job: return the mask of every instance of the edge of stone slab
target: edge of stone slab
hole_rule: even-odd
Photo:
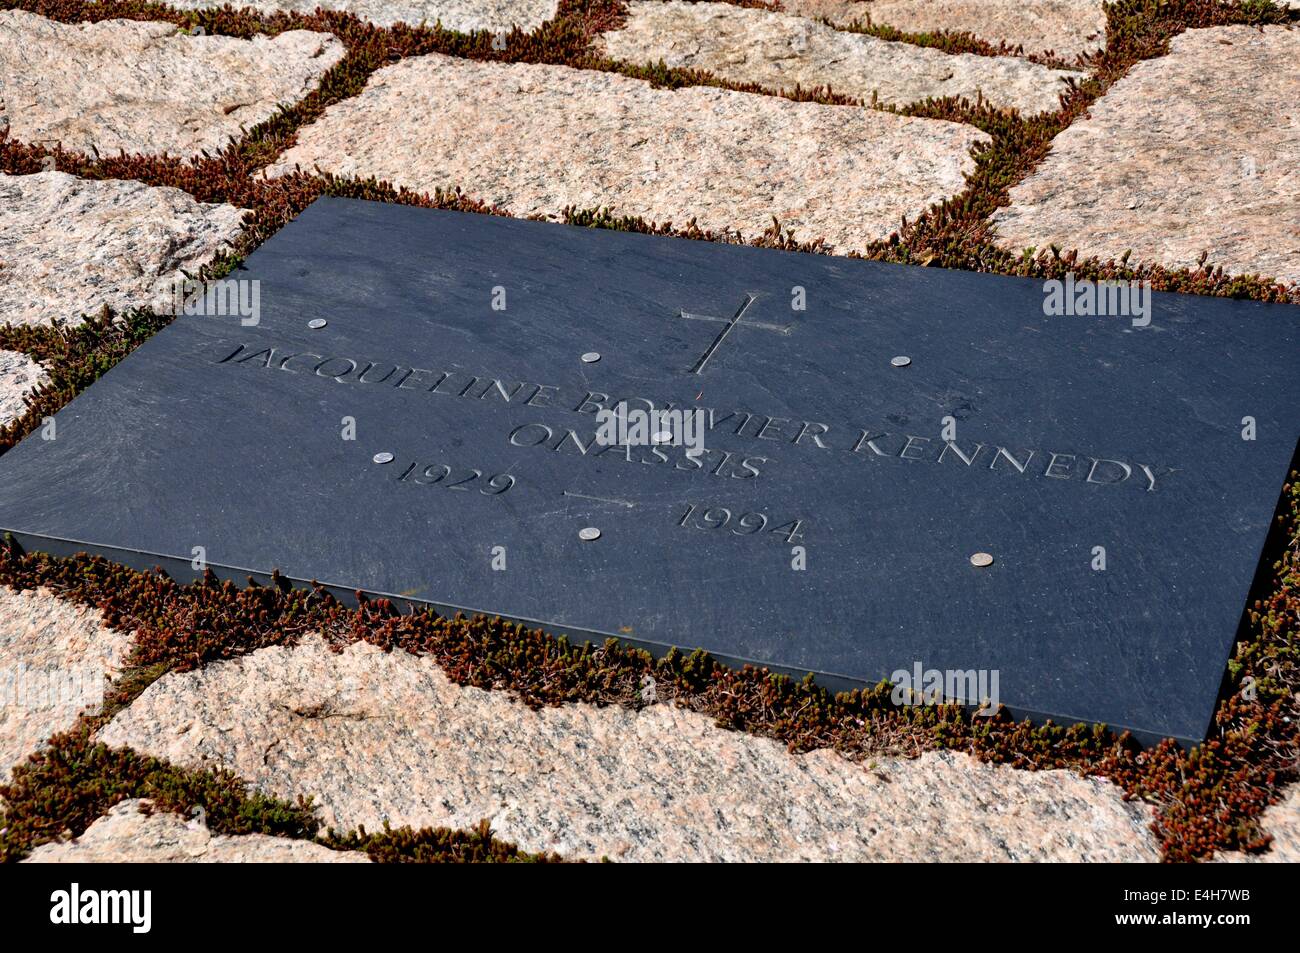
[[[651,65],[658,60],[678,69],[700,69],[734,84],[755,84],[783,96],[795,88],[830,88],[868,104],[878,103],[900,109],[945,96],[960,96],[973,103],[981,98],[997,108],[1014,108],[1027,117],[1057,112],[1067,83],[1081,74],[1010,56],[955,52],[883,37],[861,30],[844,30],[798,14],[722,3],[698,3],[687,0],[632,0],[625,22],[592,38],[592,51],[623,63]]]
[[[86,178],[54,169],[15,175],[0,172],[0,189],[13,192],[13,204],[0,203],[0,240],[9,251],[9,265],[16,268],[15,287],[32,289],[31,302],[17,310],[0,311],[0,326],[78,326],[105,305],[117,313],[134,308],[166,307],[177,279],[183,274],[197,273],[223,255],[235,252],[246,231],[245,219],[251,210],[224,203],[204,202],[175,185],[151,185],[134,178]],[[80,272],[64,273],[58,269],[74,259],[87,265]],[[59,283],[54,285],[51,268],[58,272]]]
[[[528,33],[555,19],[558,13],[559,0],[162,0],[178,10],[217,10],[228,3],[235,7],[248,6],[263,14],[282,12],[311,14],[318,6],[326,11],[350,13],[359,20],[387,29],[401,24],[412,27],[439,23],[445,29],[466,34],[485,30],[500,34],[516,29]]]
[[[21,417],[27,412],[26,396],[50,379],[48,373],[41,364],[25,353],[16,351],[0,350],[0,430]]]
[[[314,634],[293,647],[273,646],[193,672],[166,674],[102,730],[98,739],[191,768],[220,766],[276,798],[314,797],[324,825],[341,830],[381,825],[460,828],[487,815],[497,836],[527,852],[557,852],[571,859],[677,860],[986,859],[990,860],[1117,859],[1153,862],[1158,856],[1150,805],[1126,800],[1112,782],[1061,768],[1033,773],[980,761],[960,752],[929,751],[917,759],[881,758],[866,766],[827,748],[793,755],[779,740],[719,727],[711,716],[669,702],[640,709],[577,703],[534,710],[499,692],[455,684],[433,658],[356,642],[337,653]],[[911,844],[903,851],[894,846],[889,831]],[[942,778],[945,797],[925,791]],[[899,798],[910,799],[911,811],[891,806]],[[368,752],[367,762],[357,762],[348,752]],[[275,752],[267,761],[267,737]]]
[[[258,834],[226,835],[211,833],[202,815],[189,819],[173,813],[153,810],[149,799],[131,798],[117,803],[78,836],[37,846],[21,863],[371,863],[371,859],[361,852],[334,850],[315,841]]]
[[[478,62],[432,53],[385,66],[372,75],[360,95],[331,106],[325,114],[299,131],[296,143],[260,171],[265,179],[283,177],[299,167],[343,177],[379,180],[423,194],[455,185],[514,216],[559,219],[565,207],[605,208],[614,215],[652,222],[695,220],[702,231],[734,231],[753,239],[771,228],[774,203],[787,227],[824,240],[826,250],[843,254],[862,250],[891,233],[901,214],[917,215],[964,190],[976,162],[970,150],[992,138],[970,124],[850,106],[826,106],[702,84],[678,89],[658,89],[649,80],[614,72],[551,64]],[[494,154],[473,168],[456,166],[449,132],[431,142],[408,129],[397,152],[372,136],[358,143],[354,127],[394,112],[405,91],[445,78],[449,89],[491,86],[490,94],[504,97],[510,85],[528,84],[529,92],[506,114],[480,109],[465,116],[455,128],[460,136],[529,111],[538,130],[570,121],[575,95],[599,100],[593,125],[629,140],[645,126],[663,127],[665,111],[686,116],[674,125],[704,139],[725,133],[725,124],[748,118],[765,132],[781,123],[801,123],[809,138],[824,140],[848,128],[855,142],[881,142],[868,175],[862,149],[829,151],[825,164],[844,170],[849,179],[808,181],[797,173],[802,157],[771,154],[751,145],[742,157],[729,159],[727,190],[662,189],[623,173],[599,185],[599,194],[591,194],[591,182],[575,174],[546,177],[547,171],[597,161],[590,154],[560,156],[557,146],[543,159],[525,158],[520,147]],[[681,141],[674,140],[630,152],[615,166],[629,169],[648,156],[692,175],[701,163]],[[432,99],[415,108],[432,121],[445,122],[445,106]],[[742,185],[761,177],[777,198],[768,201]],[[902,166],[888,145],[906,137],[912,149]],[[830,197],[830,192],[858,199],[852,215]]]
[[[917,10],[898,16],[887,7],[885,13],[868,9],[854,11],[854,4],[846,0],[779,0],[786,11],[814,19],[826,19],[838,29],[848,30],[863,23],[862,13],[871,19],[871,25],[913,36],[967,33],[991,47],[1006,50],[1003,54],[1033,60],[1051,53],[1058,69],[1085,70],[1079,63],[1080,57],[1094,54],[1105,47],[1106,21],[1100,0],[1092,4],[1095,9],[1093,24],[1100,28],[1099,33],[1063,36],[1065,43],[1049,41],[1045,35],[1040,43],[1031,38],[995,35],[1006,31],[982,30],[987,18],[979,24],[951,20],[943,8],[933,14],[935,20],[929,20]],[[1023,9],[1024,4],[1002,2],[994,14],[1009,15],[1013,6]],[[917,8],[929,5],[922,0],[912,5]],[[969,6],[985,6],[972,1]]]
[[[123,673],[134,636],[105,625],[103,612],[63,599],[49,589],[13,590],[0,585],[0,677],[6,678],[0,701],[0,783],[7,783],[14,767],[45,748],[50,737],[75,726],[83,714],[100,713],[114,681]]]
[[[243,140],[249,129],[268,120],[317,91],[325,74],[347,56],[346,44],[332,33],[294,28],[270,34],[259,29],[246,38],[225,33],[194,33],[169,20],[148,19],[149,8],[137,11],[146,19],[123,16],[76,20],[66,13],[49,16],[20,7],[0,8],[0,22],[6,21],[41,55],[20,61],[15,91],[19,108],[7,124],[14,141],[57,144],[67,152],[111,156],[120,153],[157,158],[185,159],[223,150]],[[84,86],[85,76],[68,77],[69,70],[109,73]],[[179,96],[173,88],[181,82],[188,83]],[[122,89],[105,85],[114,78]],[[255,78],[263,82],[251,91]]]

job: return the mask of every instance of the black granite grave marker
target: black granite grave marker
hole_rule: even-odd
[[[930,670],[991,674],[959,693],[975,702],[992,687],[1014,713],[1131,727],[1143,738],[1203,739],[1297,436],[1299,308],[1156,294],[1149,327],[1121,317],[1046,317],[1042,283],[324,198],[255,253],[235,278],[260,281],[260,321],[182,315],[57,415],[56,440],[34,435],[0,459],[0,524],[29,549],[98,552],[125,564],[188,575],[197,553],[222,576],[270,573],[468,611],[500,614],[597,641],[611,635],[648,646],[703,647],[728,660],[749,660],[842,684]],[[704,411],[704,452],[666,443],[602,445],[597,410],[623,405]]]

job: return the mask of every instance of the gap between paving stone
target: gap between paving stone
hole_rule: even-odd
[[[780,0],[785,11],[844,25],[866,21],[912,33],[947,31],[969,33],[994,44],[1005,42],[1011,46],[1022,46],[1026,54],[1053,52],[1059,59],[1072,60],[1081,53],[1097,51],[1105,45],[1106,20],[1102,0]]]
[[[0,350],[0,428],[4,427],[25,413],[24,397],[48,378],[44,369],[27,355],[12,351]],[[0,276],[5,266],[0,262]]]
[[[64,173],[53,171],[21,176],[0,175],[0,260],[5,280],[0,285],[0,324],[50,325],[56,321],[76,323],[79,316],[97,313],[104,304],[116,311],[162,303],[183,271],[193,277],[222,250],[230,250],[239,235],[244,212],[229,205],[199,203],[181,189],[150,186],[134,180],[84,180]]]
[[[1131,248],[1133,262],[1155,262],[1171,268],[1196,268],[1202,253],[1230,274],[1254,273],[1300,284],[1300,68],[1300,28],[1229,26],[1188,31],[1174,38],[1169,55],[1139,63],[1090,109],[1090,113],[1056,136],[1049,153],[1031,175],[1010,190],[1011,205],[992,216],[999,242],[1013,252],[1055,244],[1065,251],[1079,249],[1081,257],[1118,258]]]
[[[773,215],[803,241],[824,238],[834,251],[863,250],[933,204],[962,190],[974,164],[969,150],[990,137],[962,123],[904,117],[859,107],[827,106],[707,87],[666,90],[618,74],[548,65],[482,63],[435,54],[410,58],[376,72],[360,95],[330,107],[321,119],[299,131],[297,141],[267,172],[271,175],[316,168],[342,176],[371,177],[424,192],[456,186],[515,215],[559,219],[565,207],[608,207],[615,213],[683,227],[691,217],[708,230],[738,229],[751,239],[771,227]]]
[[[1283,801],[1266,809],[1260,818],[1260,829],[1273,837],[1269,850],[1261,854],[1229,853],[1216,853],[1211,860],[1216,862],[1235,863],[1300,863],[1300,783],[1293,783],[1288,790],[1288,795]]]
[[[1123,801],[1117,787],[1065,771],[1026,772],[949,753],[928,753],[918,760],[884,759],[868,768],[827,750],[793,756],[779,742],[716,727],[709,717],[664,703],[641,710],[574,704],[534,711],[503,693],[453,685],[431,659],[356,642],[337,654],[314,635],[295,648],[273,647],[191,672],[165,674],[100,732],[100,740],[196,768],[227,767],[264,793],[290,798],[313,795],[325,823],[336,828],[420,826],[470,827],[486,816],[498,836],[526,850],[553,850],[568,858],[635,860],[1156,860],[1151,807]]]
[[[0,92],[11,139],[103,156],[127,154],[189,156],[205,150],[216,153],[258,123],[273,116],[279,106],[298,102],[314,89],[324,73],[344,56],[345,46],[332,35],[299,30],[245,40],[222,36],[192,36],[170,23],[111,20],[67,25],[21,10],[0,11]]]
[[[310,14],[318,7],[330,11],[344,11],[384,28],[403,23],[413,26],[426,23],[430,26],[440,22],[444,28],[460,32],[487,30],[495,32],[508,31],[515,27],[527,32],[554,18],[557,12],[558,0],[239,0],[231,4],[237,7],[248,6],[263,13],[286,12]],[[226,0],[172,0],[169,5],[179,9],[197,10],[219,8]]]
[[[118,803],[103,817],[97,820],[80,836],[68,842],[45,844],[34,849],[23,863],[370,863],[364,852],[336,851],[310,841],[256,834],[231,836],[212,834],[200,818],[186,819],[178,815],[164,812],[147,815],[140,808],[150,802],[142,799],[128,799]]]
[[[40,748],[49,736],[72,727],[82,709],[99,710],[109,679],[116,678],[131,646],[131,637],[104,626],[101,613],[59,599],[48,590],[16,591],[0,586],[0,782],[8,781],[13,767]]]
[[[958,54],[836,30],[808,18],[721,3],[699,3],[676,0],[633,1],[624,27],[596,37],[595,49],[615,59],[636,64],[664,61],[669,67],[702,69],[737,83],[756,83],[777,90],[829,86],[836,92],[871,102],[874,94],[885,105],[903,106],[931,98],[960,95],[975,103],[980,97],[998,108],[1014,108],[1028,114],[1056,111],[1067,79],[1080,74],[1052,69],[1019,58]]]

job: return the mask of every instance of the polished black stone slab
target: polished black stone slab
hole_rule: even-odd
[[[182,315],[58,414],[55,441],[34,435],[0,459],[0,525],[30,549],[98,552],[125,563],[187,574],[197,550],[220,575],[268,574],[531,621],[584,638],[618,637],[651,647],[676,645],[820,676],[835,686],[924,669],[997,672],[999,699],[1016,713],[1132,728],[1143,738],[1203,739],[1300,428],[1300,308],[1156,294],[1149,327],[1118,317],[1046,317],[1041,282],[856,261],[325,198],[261,247],[234,278],[260,281],[260,321]],[[671,446],[604,447],[594,442],[596,407],[623,399],[713,412],[702,455]],[[987,569],[971,565],[977,551],[995,557]],[[1244,417],[1254,418],[1255,440],[1242,439]]]

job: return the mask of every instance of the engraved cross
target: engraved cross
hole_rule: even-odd
[[[716,337],[688,373],[700,374],[709,360],[732,330],[739,326],[767,330],[786,335],[790,333],[791,327],[753,320],[742,321],[750,306],[757,300],[758,295],[748,292],[734,315],[730,318],[694,314],[679,310],[679,317],[683,319],[717,322],[724,325]]]

